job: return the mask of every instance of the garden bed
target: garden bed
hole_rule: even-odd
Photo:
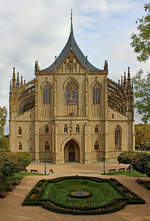
[[[145,201],[127,188],[115,179],[102,179],[93,177],[75,176],[65,177],[57,178],[49,180],[40,180],[30,192],[27,196],[22,205],[39,205],[51,211],[62,213],[69,213],[75,215],[84,214],[88,215],[112,213],[123,208],[125,205],[135,203],[139,204],[140,203],[145,203]],[[75,196],[74,198],[71,194],[75,192],[78,193],[79,197]],[[84,195],[85,193],[86,197],[82,197],[79,195]]]

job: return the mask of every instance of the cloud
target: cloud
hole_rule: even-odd
[[[111,78],[115,80],[119,79],[121,74],[130,66],[134,74],[141,66],[148,71],[148,64],[142,65],[136,61],[136,56],[130,46],[130,34],[136,30],[135,20],[144,14],[144,4],[150,2],[147,0],[94,0],[63,0],[63,2],[59,0],[28,0],[24,1],[16,0],[6,0],[1,2],[0,7],[0,34],[1,38],[0,51],[0,73],[2,84],[0,84],[0,105],[6,105],[8,108],[9,94],[9,82],[12,77],[12,67],[15,66],[17,71],[27,80],[31,80],[34,76],[34,61],[39,60],[40,69],[42,69],[50,65],[54,60],[55,55],[59,55],[65,44],[69,35],[70,27],[70,9],[73,8],[73,16],[74,32],[77,43],[83,52],[94,65],[100,68],[103,68],[104,60],[108,59],[109,63],[109,73]]]

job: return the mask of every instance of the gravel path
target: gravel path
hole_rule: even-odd
[[[47,165],[47,171],[52,168],[54,170],[54,174],[48,175],[47,177],[43,176],[27,176],[22,180],[20,185],[15,188],[6,198],[0,200],[0,221],[59,221],[57,220],[64,221],[75,221],[73,220],[82,221],[91,221],[92,217],[95,221],[150,221],[150,192],[143,187],[137,184],[134,180],[138,178],[123,176],[110,176],[118,179],[121,183],[125,185],[130,189],[146,200],[146,204],[140,205],[128,205],[123,209],[117,212],[111,214],[103,215],[86,216],[86,215],[82,216],[78,215],[78,216],[59,214],[52,212],[37,206],[23,206],[21,205],[26,196],[34,185],[41,179],[45,178],[49,179],[67,175],[75,175],[79,174],[105,178],[109,178],[108,176],[104,176],[100,175],[100,171],[103,171],[103,165],[93,165],[71,164],[66,165]],[[44,164],[37,165],[33,164],[28,167],[28,169],[37,169],[39,172],[44,173]],[[113,168],[124,167],[124,165],[119,165],[107,165],[105,169]],[[145,177],[141,179],[150,179]]]

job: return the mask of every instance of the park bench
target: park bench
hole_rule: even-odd
[[[108,172],[116,172],[116,169],[109,169]]]
[[[27,172],[29,171],[25,168],[21,171],[26,172]]]
[[[30,172],[33,172],[38,173],[38,170],[34,169],[31,169]]]
[[[0,193],[0,198],[3,198],[7,196],[9,194],[4,190],[3,189]]]
[[[19,185],[21,182],[19,179],[15,181],[14,185]]]
[[[14,185],[9,185],[8,187],[8,191],[11,191],[16,188],[15,187]]]
[[[125,171],[125,168],[119,168],[118,172],[119,171]]]

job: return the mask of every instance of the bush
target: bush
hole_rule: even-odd
[[[15,173],[20,171],[22,170],[31,163],[31,158],[29,154],[27,153],[17,153],[5,152],[1,152],[0,157],[0,178],[5,184],[6,180],[6,177],[13,176],[14,176]]]
[[[125,152],[121,153],[118,157],[119,164],[120,163],[131,164],[133,168],[134,169],[141,173],[146,173],[148,177],[150,173],[150,164],[149,166],[150,160],[150,154],[146,153],[136,152]]]

